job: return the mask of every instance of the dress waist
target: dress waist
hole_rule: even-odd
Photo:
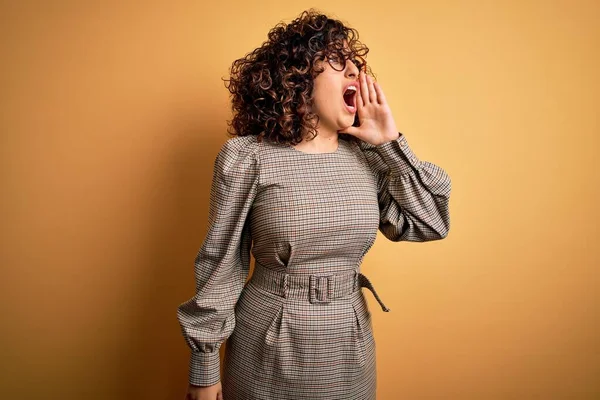
[[[257,261],[250,281],[254,284],[269,292],[285,298],[291,298],[307,299],[312,303],[328,303],[335,299],[347,296],[365,287],[371,291],[381,307],[383,311],[387,312],[391,311],[381,300],[372,284],[367,277],[356,269],[347,273],[335,274],[292,274],[276,271],[265,267]]]

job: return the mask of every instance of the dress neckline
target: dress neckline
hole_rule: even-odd
[[[339,153],[342,145],[343,140],[339,139],[338,140],[338,145],[336,149],[334,151],[330,152],[310,153],[302,151],[296,148],[290,144],[286,144],[286,147],[289,147],[294,152],[308,156],[329,156],[334,155]]]

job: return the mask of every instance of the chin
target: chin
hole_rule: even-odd
[[[346,129],[352,126],[355,126],[354,122],[356,120],[354,116],[350,115],[349,115],[342,121],[340,121],[340,129]]]

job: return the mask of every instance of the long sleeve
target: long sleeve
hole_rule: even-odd
[[[211,187],[207,234],[196,256],[194,265],[196,288],[194,297],[178,306],[177,315],[184,338],[191,350],[189,373],[189,383],[205,387],[216,383],[220,380],[220,360],[219,349],[224,341],[231,335],[236,324],[234,309],[249,272],[251,239],[247,218],[257,191],[259,176],[258,144],[253,136],[233,137],[223,145],[214,162],[213,178]]]
[[[401,132],[397,139],[376,146],[363,141],[359,145],[378,181],[378,197],[380,212],[380,220],[379,229],[390,241],[412,241],[417,242],[438,240],[446,237],[450,227],[449,202],[451,190],[451,179],[444,169],[432,163],[420,160],[413,152],[404,136]]]

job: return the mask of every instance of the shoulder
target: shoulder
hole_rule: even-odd
[[[224,151],[228,152],[244,150],[247,151],[256,151],[259,143],[256,135],[249,135],[245,136],[235,136],[227,139],[223,144],[220,151]]]
[[[237,136],[227,139],[222,145],[215,159],[215,166],[221,170],[227,170],[233,168],[238,168],[247,169],[252,168],[259,163],[259,143],[256,135],[249,135],[247,136]]]
[[[260,143],[257,140],[257,136],[253,135],[248,135],[246,136],[237,136],[227,139],[222,145],[217,156],[217,159],[222,158],[229,159],[233,158],[237,159],[241,157],[250,157],[257,158]]]
[[[222,146],[219,153],[228,156],[243,155],[247,155],[257,156],[259,148],[259,143],[256,135],[248,135],[246,136],[236,136],[228,139]]]
[[[361,160],[366,165],[370,168],[372,172],[377,174],[386,173],[388,168],[384,160],[381,155],[380,150],[380,146],[374,145],[365,141],[359,139],[352,143],[353,147]]]
[[[361,140],[357,138],[358,139],[349,141],[350,146],[353,150],[361,159],[368,160],[372,159],[373,157],[377,155],[376,146],[369,143]]]

